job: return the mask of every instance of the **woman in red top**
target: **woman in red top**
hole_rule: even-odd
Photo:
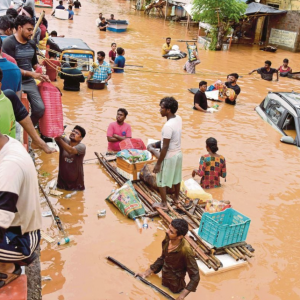
[[[195,175],[202,177],[200,183],[202,188],[206,189],[220,187],[221,185],[220,181],[220,177],[226,178],[226,162],[223,156],[216,153],[218,151],[217,140],[211,137],[206,140],[206,147],[208,154],[201,156],[199,164],[199,169],[192,172],[192,176],[195,177]]]
[[[43,67],[44,65],[46,69],[46,75],[48,75],[50,80],[52,81],[56,81],[57,73],[60,69],[61,65],[60,61],[56,60],[56,53],[50,52],[49,53],[49,60],[44,60],[42,63]]]
[[[111,46],[112,50],[109,52],[109,61],[111,64],[115,64],[114,63],[116,56],[116,47],[117,47],[116,43],[112,43]]]
[[[281,77],[287,77],[288,75],[288,73],[292,73],[292,69],[288,66],[289,61],[288,59],[284,59],[283,61],[283,65],[278,68],[278,70],[280,74]]]

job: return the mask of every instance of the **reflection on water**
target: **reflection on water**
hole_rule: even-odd
[[[186,45],[175,40],[195,37],[198,29],[188,32],[184,26],[131,10],[132,2],[123,0],[101,1],[89,1],[82,2],[83,8],[76,13],[73,22],[57,20],[46,12],[50,31],[56,30],[67,37],[82,38],[95,51],[105,51],[107,57],[112,41],[125,49],[127,64],[145,66],[141,68],[127,68],[126,74],[114,74],[106,90],[88,90],[83,83],[79,93],[63,92],[64,123],[68,126],[67,133],[78,123],[88,131],[83,141],[87,147],[86,159],[94,158],[94,152],[106,151],[106,130],[109,123],[115,120],[116,111],[120,106],[129,110],[127,121],[131,124],[134,137],[159,139],[162,126],[165,120],[160,117],[158,103],[163,96],[173,95],[179,102],[179,114],[183,120],[182,150],[184,155],[183,176],[189,175],[198,164],[200,156],[206,152],[205,140],[212,135],[219,141],[219,152],[227,159],[228,177],[222,188],[210,191],[216,199],[229,199],[236,209],[252,219],[247,241],[256,249],[256,254],[247,267],[208,277],[203,276],[197,292],[189,295],[188,299],[265,299],[269,300],[288,299],[300,299],[300,282],[297,274],[299,263],[299,240],[297,232],[299,211],[297,200],[300,196],[299,181],[300,152],[296,147],[280,143],[281,135],[258,116],[254,109],[264,98],[268,91],[299,91],[299,81],[281,78],[279,82],[269,82],[260,80],[258,75],[246,76],[249,71],[262,66],[267,59],[272,60],[272,67],[279,67],[286,56],[294,70],[300,68],[298,61],[299,54],[279,50],[275,53],[261,52],[254,46],[233,46],[231,51],[215,52],[199,50],[200,62],[194,75],[181,75],[185,60],[172,61],[161,58],[161,47],[166,36],[171,36],[184,52]],[[106,203],[105,199],[116,185],[96,162],[84,165],[86,190],[69,199],[50,197],[69,233],[75,236],[75,242],[65,247],[51,246],[42,241],[42,274],[52,276],[52,281],[43,283],[43,299],[163,299],[160,295],[106,261],[105,257],[109,255],[136,271],[146,269],[160,254],[164,232],[157,230],[158,223],[153,222],[148,230],[139,235],[133,223],[121,215],[114,207]],[[206,80],[209,85],[220,79],[224,81],[230,72],[237,72],[242,76],[238,81],[242,91],[235,107],[220,103],[219,112],[212,114],[203,114],[193,110],[193,95],[186,89],[197,87],[200,80]],[[125,33],[99,32],[94,23],[100,11],[107,17],[113,12],[116,18],[129,20],[129,30]],[[38,152],[38,169],[47,172],[52,176],[42,178],[42,184],[57,176],[58,154],[49,156]],[[44,217],[44,229],[52,238],[58,235],[57,227]],[[105,218],[97,219],[97,210],[106,208],[107,214]],[[154,284],[161,284],[158,276],[150,279]],[[57,86],[62,89],[62,82],[58,81]],[[175,74],[153,73],[164,72]]]

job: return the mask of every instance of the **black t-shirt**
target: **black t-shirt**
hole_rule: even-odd
[[[11,101],[15,117],[17,122],[19,122],[26,118],[29,114],[25,107],[20,100],[14,91],[8,89],[3,91],[4,95]]]
[[[269,71],[266,71],[268,70],[264,67],[257,69],[257,73],[261,75],[261,78],[268,81],[272,81],[273,77],[273,74],[279,72],[276,69],[272,68],[271,67]]]
[[[2,49],[4,53],[6,53],[11,56],[15,59],[19,68],[31,72],[34,65],[38,64],[38,61],[36,53],[36,47],[34,42],[30,40],[25,44],[19,43],[16,39],[14,35],[11,35],[4,39]],[[27,77],[22,76],[22,83],[27,82],[33,80],[33,78],[26,76]]]
[[[79,91],[80,89],[80,82],[84,82],[85,80],[85,79],[81,71],[77,69],[71,69],[67,68],[65,69],[63,68],[62,70],[61,79],[64,79],[64,90],[73,91]],[[66,73],[72,75],[70,76],[64,74],[62,73]],[[78,76],[73,76],[76,75]]]
[[[81,3],[79,1],[75,1],[74,4],[75,8],[77,9],[81,7]]]
[[[225,82],[226,87],[234,90],[236,95],[239,95],[241,91],[240,87],[237,85],[233,85],[235,86],[231,85],[231,83],[229,82]],[[236,104],[236,100],[232,101],[231,101],[227,98],[225,98],[225,103],[229,104],[234,105]]]
[[[109,23],[105,21],[106,22],[102,22],[99,24],[99,28],[107,25]],[[100,31],[106,31],[106,26],[104,29],[100,29]]]
[[[207,110],[208,105],[207,104],[207,98],[205,94],[206,93],[204,93],[199,90],[198,91],[194,96],[194,107],[192,108],[196,109],[195,106],[196,102],[202,109]]]

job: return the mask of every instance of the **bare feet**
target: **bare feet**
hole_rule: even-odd
[[[168,211],[169,210],[166,204],[165,206],[163,203],[155,203],[151,206],[154,208],[160,208],[164,210],[164,211]]]

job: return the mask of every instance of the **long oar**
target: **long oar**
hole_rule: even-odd
[[[126,66],[137,67],[143,68],[143,66],[137,65],[130,65],[126,64]]]
[[[109,256],[108,255],[107,259],[115,264],[132,275],[135,276],[141,281],[154,289],[164,296],[168,299],[173,300],[175,300],[175,298],[174,298],[170,295],[158,287],[138,275],[136,276],[135,272],[134,272],[128,268],[124,265],[120,263],[120,262]]]
[[[39,182],[39,186],[46,200],[51,211],[58,228],[64,235],[65,236],[67,236],[65,232],[61,221],[58,215],[56,214],[54,209],[46,193],[40,183]]]

